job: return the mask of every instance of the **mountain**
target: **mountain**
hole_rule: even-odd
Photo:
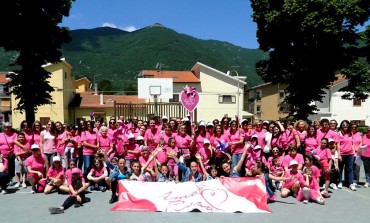
[[[137,74],[143,69],[154,70],[157,63],[162,63],[162,70],[190,70],[197,61],[224,72],[231,69],[237,70],[240,76],[247,76],[247,81],[249,88],[264,82],[256,73],[254,67],[256,62],[263,58],[265,54],[261,51],[257,49],[247,49],[225,42],[213,40],[202,40],[184,34],[180,34],[159,24],[151,26],[132,32],[128,32],[118,29],[107,27],[103,27],[92,29],[81,29],[71,31],[72,42],[64,45],[62,51],[65,58],[73,67],[73,74],[78,78],[84,76],[88,76],[93,82],[95,77],[97,83],[104,79],[110,80],[113,85],[113,89],[118,91],[129,88],[135,89]],[[10,69],[5,65],[12,60],[13,54],[0,52],[0,70]],[[234,66],[240,66],[237,68],[231,68]]]

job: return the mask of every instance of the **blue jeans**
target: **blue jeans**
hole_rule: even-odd
[[[368,157],[363,157],[362,155],[361,159],[362,157],[364,168],[365,174],[365,178],[367,183],[370,183],[370,158]]]
[[[266,187],[266,191],[269,197],[272,197],[274,194],[274,189],[273,191],[271,181],[269,177],[269,173],[264,173]]]
[[[242,156],[242,154],[232,154],[232,168],[231,166],[232,170],[237,164],[241,158]]]
[[[340,168],[339,174],[340,172],[339,178],[339,182],[342,182],[343,180],[343,170],[345,170],[345,174],[347,178],[349,185],[353,184],[354,173],[353,173],[354,155],[342,155],[342,160],[339,164],[339,170]]]
[[[52,154],[45,153],[44,154],[46,157],[49,163],[49,165],[50,167],[53,162],[53,157],[57,155],[56,153],[50,153]]]
[[[91,162],[93,161],[94,157],[94,155],[83,155],[83,175],[86,181],[87,177],[87,176],[91,169]]]
[[[0,190],[6,190],[7,186],[7,185],[9,182],[10,181],[8,173],[4,172],[1,172],[0,175]]]

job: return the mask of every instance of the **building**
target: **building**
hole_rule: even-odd
[[[285,97],[285,85],[277,84],[265,83],[246,90],[246,95],[248,95],[248,100],[246,100],[246,105],[247,111],[253,114],[253,121],[264,120],[281,120],[287,117],[289,112],[289,105],[283,102]]]
[[[7,122],[11,121],[11,98],[9,94],[9,90],[7,86],[6,85],[8,82],[7,76],[7,72],[0,72],[0,124],[1,126],[3,122]]]
[[[239,117],[244,118],[252,118],[252,114],[244,110],[244,88],[246,85],[246,76],[232,76],[227,73],[222,72],[199,62],[194,65],[190,71],[172,71],[150,70],[143,70],[139,75],[139,77],[150,78],[173,78],[173,95],[172,99],[159,99],[159,102],[178,102],[180,94],[184,89],[185,86],[191,86],[196,88],[199,95],[200,101],[195,112],[194,120],[203,120],[208,121],[222,118],[226,113],[229,117],[233,117],[239,113]],[[158,114],[162,116],[166,114]],[[151,100],[147,100],[148,103]],[[237,75],[239,74],[235,71]]]

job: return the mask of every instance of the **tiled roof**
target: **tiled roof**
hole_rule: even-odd
[[[83,92],[85,93],[76,94],[74,100],[70,103],[69,107],[91,108],[113,108],[114,104],[113,102],[116,101],[116,103],[130,103],[136,104],[141,103],[145,103],[145,99],[139,99],[137,95],[103,95],[103,100],[104,104],[100,106],[100,95],[94,95],[94,93],[88,92]]]
[[[8,83],[8,80],[6,80],[6,74],[8,73],[0,73],[0,84],[4,84]]]
[[[151,76],[155,78],[173,78],[173,82],[176,83],[200,83],[200,81],[195,75],[195,74],[190,71],[166,71],[148,70],[143,70],[141,74],[145,77]]]
[[[332,82],[331,83],[330,85],[331,87],[339,84],[343,82],[347,81],[347,80],[344,75],[338,75],[337,78],[338,79]]]

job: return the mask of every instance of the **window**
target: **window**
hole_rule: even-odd
[[[41,125],[46,126],[50,119],[50,117],[40,117],[40,121]]]
[[[66,80],[67,78],[67,72],[64,72],[64,76]]]
[[[355,99],[353,99],[353,106],[361,106],[362,100],[357,98]]]
[[[284,99],[285,97],[285,92],[282,90],[280,90],[279,93],[279,99]]]
[[[219,98],[219,103],[232,104],[236,103],[236,97],[232,95],[220,95]]]
[[[170,101],[168,102],[179,102],[180,101],[179,98],[179,94],[173,94],[173,98],[168,100]]]
[[[256,98],[255,96],[256,101],[261,101],[262,95],[262,91],[261,90],[257,90],[256,93]]]
[[[249,94],[249,102],[252,103],[254,102],[254,97],[255,95],[253,91],[250,91]]]
[[[262,113],[261,105],[257,105],[256,108],[256,116],[260,118]]]
[[[261,105],[257,105],[256,108],[256,110],[257,112],[261,112]]]

